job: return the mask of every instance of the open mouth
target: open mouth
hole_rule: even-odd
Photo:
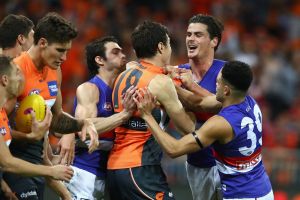
[[[198,46],[194,45],[188,45],[188,51],[190,52],[194,52],[194,50],[196,50]]]

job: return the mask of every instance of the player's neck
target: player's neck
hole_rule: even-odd
[[[236,105],[241,103],[245,100],[245,96],[235,97],[231,97],[233,96],[229,97],[223,101],[225,102],[222,103],[222,107],[224,108],[232,105]]]
[[[21,47],[17,47],[16,45],[16,47],[5,49],[2,50],[2,54],[6,56],[11,58],[15,58],[15,57],[19,56],[22,51]]]
[[[1,92],[0,105],[0,109],[2,109],[7,101],[6,94],[7,96],[7,93],[4,88],[1,87],[0,92]]]
[[[41,58],[40,53],[40,51],[38,47],[36,46],[31,47],[28,51],[27,51],[35,66],[38,71],[42,71],[45,65]]]
[[[160,67],[164,68],[165,66],[166,68],[166,64],[162,61],[162,59],[156,56],[155,56],[151,58],[142,58],[141,60],[145,61],[146,62],[154,65]]]
[[[189,59],[189,63],[191,66],[192,71],[193,73],[196,77],[197,78],[201,80],[202,78],[212,65],[213,63],[213,55],[209,55],[211,56],[207,56],[203,58],[196,57],[198,58]]]
[[[116,79],[119,74],[120,73],[118,73],[114,71],[99,70],[98,74],[96,75],[100,78],[109,86],[112,88],[113,88],[114,83]]]

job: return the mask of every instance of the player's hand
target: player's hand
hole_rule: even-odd
[[[130,86],[122,96],[122,102],[124,109],[124,111],[129,113],[129,118],[135,109],[136,111],[136,105],[133,99],[133,96],[135,92],[137,89],[137,87],[133,86],[131,86],[131,88]]]
[[[151,114],[152,110],[156,107],[156,97],[153,96],[148,89],[149,88],[141,88],[135,92],[135,96],[133,98],[136,104],[142,118],[146,116],[152,115]]]
[[[49,107],[48,109],[47,107],[45,117],[43,121],[38,121],[36,118],[35,112],[33,111],[30,112],[32,118],[31,133],[25,135],[30,139],[36,141],[38,141],[42,139],[49,129],[51,122],[52,118],[52,114]]]
[[[78,134],[82,141],[85,141],[87,137],[87,133],[88,135],[90,140],[89,147],[89,153],[91,153],[97,149],[99,144],[98,137],[98,135],[96,129],[94,125],[90,120],[86,119],[84,120],[84,124],[82,128],[82,131],[79,133]]]
[[[177,73],[176,78],[180,80],[181,80],[181,81],[183,85],[184,86],[188,89],[191,88],[191,87],[194,83],[192,72],[192,71],[188,69],[179,68],[177,69],[176,70],[176,75]]]
[[[69,166],[60,165],[56,165],[51,167],[51,171],[52,171],[50,175],[53,179],[65,181],[69,182],[72,177],[74,172],[72,168]]]
[[[75,154],[75,134],[71,133],[73,134],[67,134],[63,135],[58,143],[57,152],[59,152],[59,157],[58,164],[69,165],[73,164],[73,162]]]
[[[11,190],[10,188],[4,180],[2,178],[1,183],[1,189],[3,193],[3,197],[4,195],[5,199],[10,200],[18,200],[18,199],[15,195]]]

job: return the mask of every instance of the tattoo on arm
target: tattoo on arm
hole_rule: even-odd
[[[83,121],[81,120],[76,119],[66,113],[63,112],[57,116],[54,116],[51,123],[50,130],[63,134],[73,133],[76,132],[81,131],[83,125]]]

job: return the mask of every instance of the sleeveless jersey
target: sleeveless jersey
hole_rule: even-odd
[[[115,129],[116,138],[108,160],[108,169],[120,169],[143,166],[146,165],[159,165],[162,157],[162,150],[149,130],[145,121],[139,117],[139,113],[135,112],[131,118],[129,119],[127,123]],[[119,75],[114,86],[113,97],[114,108],[115,112],[121,112],[123,109],[122,100],[122,96],[131,85],[137,86],[139,88],[143,88],[149,85],[150,81],[159,74],[163,74],[163,68],[142,61],[137,67],[129,69]],[[158,107],[152,113],[162,128],[166,125],[167,117],[166,113]]]
[[[54,104],[57,96],[58,90],[58,85],[57,81],[58,81],[57,71],[53,70],[46,66],[43,69],[43,71],[38,71],[28,53],[24,51],[20,56],[14,59],[14,62],[18,65],[22,72],[24,76],[25,81],[24,82],[24,89],[21,94],[17,99],[18,101],[16,106],[17,108],[19,103],[27,96],[33,94],[38,94],[42,96],[45,100],[48,107],[52,107]],[[34,142],[27,142],[23,141],[13,140],[10,146],[10,150],[13,155],[27,161],[38,164],[42,162],[43,140]]]
[[[11,142],[12,137],[11,136],[9,122],[6,112],[4,108],[1,108],[0,113],[0,132],[7,146],[9,146]]]
[[[261,197],[267,194],[271,191],[271,185],[267,174],[266,174],[262,159],[261,151],[262,147],[262,114],[259,107],[251,96],[246,96],[245,100],[239,104],[229,106],[221,110],[219,114],[227,120],[231,126],[234,132],[234,139],[226,144],[221,144],[217,142],[214,144],[215,154],[218,169],[220,174],[223,193],[224,198],[234,198],[238,199],[245,198],[254,198]]]
[[[75,151],[75,157],[73,165],[79,168],[87,171],[101,178],[104,178],[106,174],[107,163],[109,151],[113,147],[114,134],[114,130],[104,133],[99,136],[100,149],[95,151],[92,154],[88,153],[88,149],[83,147],[76,146]],[[96,75],[91,79],[88,82],[96,85],[99,91],[99,101],[97,104],[97,117],[108,117],[114,114],[112,104],[112,89],[100,78]],[[75,98],[74,107],[74,112],[77,105],[77,98]],[[105,147],[105,150],[101,149]]]
[[[212,64],[208,71],[207,71],[202,79],[198,84],[199,85],[203,88],[214,94],[216,94],[216,80],[218,75],[225,63],[225,61],[214,59]],[[188,163],[201,168],[208,168],[216,165],[215,160],[213,156],[212,148],[211,147],[207,147],[207,148],[201,150],[194,153],[188,154],[187,159]],[[197,123],[196,128],[200,128],[205,121],[213,115],[209,113],[197,112],[195,114],[197,119]],[[180,68],[191,69],[191,65],[187,63],[188,64],[179,65],[178,67]]]

